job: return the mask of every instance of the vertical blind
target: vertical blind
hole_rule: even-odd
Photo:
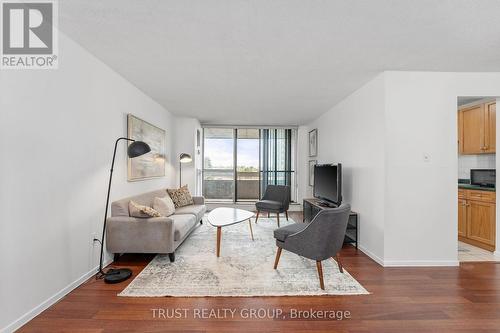
[[[277,185],[285,185],[292,186],[293,167],[292,162],[292,129],[261,129],[261,151],[260,162],[261,182],[260,186],[262,196],[268,184]]]

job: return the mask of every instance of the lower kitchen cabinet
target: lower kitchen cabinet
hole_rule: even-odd
[[[491,251],[495,251],[495,235],[496,213],[496,196],[495,192],[488,191],[459,189],[458,210],[458,236],[460,241]]]

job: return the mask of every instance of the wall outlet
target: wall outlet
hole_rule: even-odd
[[[91,244],[94,246],[99,245],[100,240],[99,236],[97,232],[95,232],[91,234]]]

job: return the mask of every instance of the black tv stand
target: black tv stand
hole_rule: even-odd
[[[335,208],[339,206],[335,204],[330,202],[317,199],[317,204],[322,207],[333,208]]]
[[[308,223],[322,210],[332,208],[338,207],[332,203],[327,202],[314,198],[309,199],[303,199],[303,222]],[[357,250],[358,246],[358,213],[351,211],[348,222],[344,243],[354,244]]]

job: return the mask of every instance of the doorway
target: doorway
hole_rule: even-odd
[[[458,258],[459,262],[472,261],[500,261],[500,256],[494,254],[498,242],[496,235],[497,225],[496,192],[496,97],[458,97],[457,109],[458,133],[458,226],[457,234],[458,238]]]

